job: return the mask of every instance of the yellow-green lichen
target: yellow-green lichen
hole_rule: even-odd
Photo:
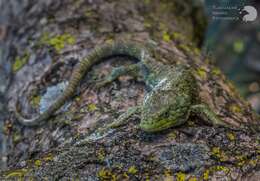
[[[136,167],[134,166],[132,166],[128,169],[128,173],[135,175],[138,171]]]
[[[198,70],[197,68],[197,73],[200,78],[204,80],[206,80],[207,76],[207,73],[205,69],[203,68],[199,68]]]
[[[212,69],[212,74],[216,76],[222,75],[221,74],[221,70],[219,68],[215,67]]]
[[[212,172],[217,171],[222,171],[226,173],[227,175],[229,173],[230,169],[224,166],[213,166],[215,167],[211,167]]]
[[[208,180],[209,178],[210,171],[208,169],[204,171],[203,176],[203,180]]]
[[[241,113],[242,111],[240,107],[240,106],[233,104],[231,106],[230,104],[229,110],[234,113]]]
[[[12,68],[13,72],[17,72],[19,70],[28,62],[29,58],[29,56],[30,56],[28,52],[26,52],[23,56],[19,57],[19,56],[16,57],[14,63],[12,64]]]
[[[162,37],[165,42],[169,42],[171,39],[170,35],[165,31],[165,33],[164,31]]]
[[[211,168],[205,170],[202,176],[202,179],[205,180],[209,180],[210,176],[211,175],[216,172],[221,171],[222,171],[227,175],[229,173],[230,169],[224,166],[214,166],[210,167]]]
[[[165,171],[164,169],[164,174],[165,178],[168,178],[173,176],[172,171],[170,169],[166,169]]]
[[[187,180],[189,181],[195,181],[199,180],[195,177],[192,177]]]
[[[127,179],[128,181],[129,179],[129,177],[127,173],[125,171],[123,174],[123,177]]]
[[[212,152],[212,156],[213,156],[219,160],[222,161],[224,161],[228,159],[224,152],[222,151],[221,150],[219,147],[213,147],[211,151]]]
[[[241,167],[246,164],[247,158],[245,156],[241,155],[242,156],[236,156],[237,161],[236,165],[239,167]]]
[[[97,106],[93,103],[89,103],[91,104],[88,104],[87,108],[89,112],[93,112],[93,111],[97,110]]]
[[[116,175],[112,173],[112,171],[108,169],[103,168],[99,170],[97,174],[98,178],[101,180],[107,180],[116,181],[117,179],[116,180]]]
[[[145,181],[150,181],[150,177],[148,173],[143,174],[145,175]]]
[[[242,53],[244,51],[245,47],[244,46],[244,42],[241,40],[236,40],[233,44],[233,48],[234,52],[238,53]]]
[[[75,40],[74,36],[70,35],[69,33],[65,33],[60,35],[53,36],[51,37],[48,33],[44,33],[41,38],[40,42],[43,44],[45,44],[53,47],[58,53],[64,48],[66,44],[71,45],[75,44],[76,40]]]
[[[112,44],[114,42],[114,38],[109,38],[105,40],[105,43],[110,44]]]
[[[87,17],[91,17],[93,14],[91,10],[87,10],[85,13],[86,18]]]
[[[235,136],[232,132],[228,132],[230,133],[227,133],[227,137],[230,141],[234,141],[235,140]]]
[[[179,181],[185,181],[186,176],[187,175],[181,172],[178,172],[176,175],[176,180]]]
[[[212,150],[213,155],[217,157],[220,157],[220,148],[218,147],[213,147]]]
[[[98,109],[96,105],[93,103],[91,103],[86,106],[82,107],[79,111],[80,113],[93,112],[97,110]],[[77,118],[79,115],[76,115]]]
[[[42,164],[41,160],[36,160],[35,159],[34,164],[36,167],[40,167]]]
[[[249,163],[251,166],[255,167],[257,165],[258,161],[258,159],[252,159],[254,160],[250,160]]]

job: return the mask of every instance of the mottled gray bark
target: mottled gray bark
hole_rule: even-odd
[[[199,86],[200,97],[202,101],[207,103],[223,120],[240,130],[233,130],[222,128],[215,128],[196,117],[191,117],[187,123],[179,127],[170,129],[156,134],[147,134],[136,127],[139,121],[138,116],[132,118],[129,124],[120,128],[116,129],[101,137],[96,134],[95,129],[111,122],[129,107],[141,103],[143,99],[144,85],[130,77],[123,77],[118,81],[98,91],[93,87],[93,82],[108,74],[112,67],[130,62],[124,61],[110,60],[95,66],[82,83],[76,96],[54,117],[38,128],[29,128],[23,127],[16,122],[13,113],[4,114],[4,134],[7,140],[7,166],[1,174],[2,179],[26,178],[45,179],[64,179],[71,178],[83,180],[160,180],[176,178],[180,180],[196,178],[197,180],[206,179],[231,178],[235,180],[257,177],[259,164],[259,134],[243,128],[257,128],[257,119],[251,108],[238,94],[233,86],[198,48],[205,26],[205,20],[197,4],[163,0],[125,1],[109,0],[85,1],[81,0],[75,1],[66,0],[64,1],[45,1],[25,2],[20,11],[14,12],[16,18],[10,19],[7,24],[7,33],[3,38],[6,42],[4,50],[10,58],[4,60],[13,61],[13,79],[7,92],[3,92],[7,105],[7,110],[11,111],[17,98],[21,104],[23,114],[30,116],[36,115],[39,107],[44,107],[43,103],[38,100],[48,97],[48,88],[69,79],[72,67],[94,47],[111,40],[134,40],[144,44],[149,41],[157,44],[155,51],[158,61],[173,65],[177,62],[190,65],[193,69]],[[87,137],[89,141],[82,144],[78,144]],[[15,3],[10,4],[16,9]]]

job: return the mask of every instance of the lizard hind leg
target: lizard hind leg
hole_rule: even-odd
[[[121,76],[126,75],[130,75],[136,77],[139,75],[140,71],[140,66],[137,62],[137,64],[133,64],[126,66],[118,66],[120,67],[113,68],[112,72],[103,80],[99,82],[96,83],[96,87],[99,88],[106,86],[106,85],[111,83],[117,79]]]
[[[231,126],[226,123],[218,117],[216,113],[212,110],[211,110],[209,106],[205,104],[199,104],[191,106],[191,112],[200,117],[205,121],[210,124],[214,126],[221,126],[230,128]]]

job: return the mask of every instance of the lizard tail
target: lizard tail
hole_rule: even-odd
[[[114,43],[103,45],[105,46],[98,47],[91,51],[89,55],[79,62],[74,69],[72,73],[71,78],[68,85],[64,91],[62,95],[59,96],[56,100],[46,111],[39,115],[34,118],[28,119],[24,118],[17,110],[17,103],[15,109],[15,115],[18,121],[22,124],[28,126],[36,126],[40,124],[46,120],[56,112],[69,98],[73,96],[76,91],[77,87],[87,71],[95,64],[102,61],[102,60],[111,58],[116,57],[128,57],[137,61],[142,61],[148,55],[146,50],[142,47],[136,43],[114,42]]]

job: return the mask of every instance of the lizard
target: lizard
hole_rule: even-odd
[[[130,108],[116,120],[108,125],[109,128],[114,128],[122,125],[126,123],[128,118],[135,113],[139,112],[141,115],[141,120],[139,126],[144,132],[158,132],[173,127],[178,126],[186,122],[192,113],[199,116],[204,120],[215,126],[221,126],[228,127],[227,123],[220,119],[218,115],[205,103],[203,103],[197,99],[198,95],[198,89],[195,77],[192,73],[191,68],[183,64],[178,64],[172,66],[160,63],[153,58],[148,48],[135,42],[113,42],[95,48],[84,58],[74,68],[68,85],[64,91],[46,111],[33,118],[29,119],[24,118],[16,109],[15,114],[20,123],[27,126],[35,126],[45,121],[55,113],[67,100],[73,96],[80,82],[93,65],[105,60],[117,57],[125,57],[134,61],[134,63],[127,66],[123,66],[115,67],[105,79],[96,84],[100,87],[112,82],[123,75],[141,76],[143,81],[150,91],[146,92],[142,105]]]

